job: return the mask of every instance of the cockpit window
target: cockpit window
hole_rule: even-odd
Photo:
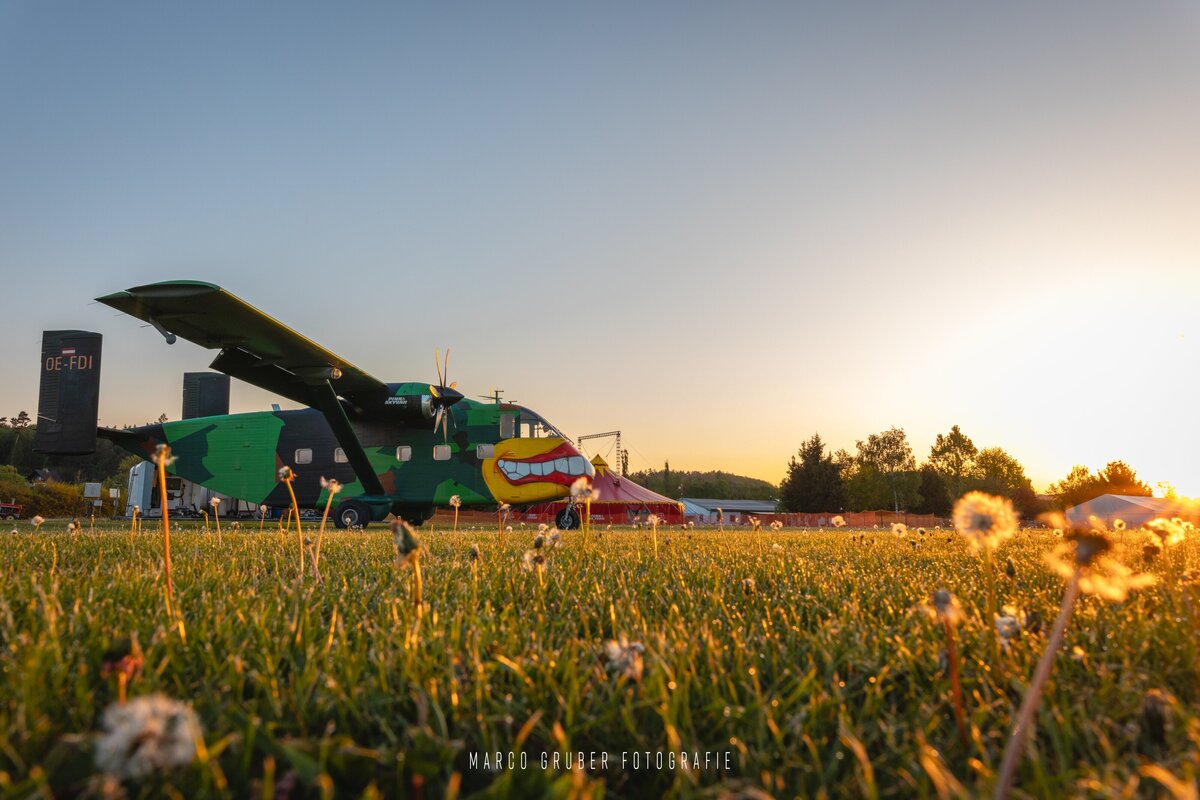
[[[500,439],[514,438],[516,414],[508,413],[503,413],[500,415],[499,430]]]
[[[562,433],[542,417],[528,408],[520,407],[519,428],[517,434],[519,438],[546,438],[550,437],[566,439]]]

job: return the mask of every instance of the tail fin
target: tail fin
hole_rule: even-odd
[[[68,331],[43,331],[41,371],[37,424],[34,449],[42,454],[86,454],[96,450],[102,335],[97,333],[70,330]]]

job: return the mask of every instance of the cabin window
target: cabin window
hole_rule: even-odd
[[[513,438],[515,431],[515,414],[509,413],[505,413],[500,416],[500,420],[499,431],[501,439]]]
[[[340,464],[348,463],[348,458],[345,452],[342,448],[336,448],[334,452],[334,459],[335,463],[342,463]]]
[[[304,464],[308,464],[312,463],[312,448],[302,448],[296,450],[294,454],[294,460],[297,465]]]
[[[411,446],[404,445],[396,447],[396,457],[398,461],[405,462],[410,461],[412,457],[412,450]]]
[[[476,449],[477,459],[482,460],[494,457],[494,444],[479,444]]]
[[[433,459],[436,461],[448,461],[451,457],[451,446],[447,444],[440,444],[433,447]]]

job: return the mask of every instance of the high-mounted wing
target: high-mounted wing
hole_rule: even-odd
[[[337,397],[344,397],[353,405],[387,396],[387,385],[216,285],[197,281],[169,281],[131,288],[96,300],[154,325],[164,335],[174,334],[208,349],[221,350],[210,367],[318,410],[324,415],[365,489],[371,494],[383,495],[383,488],[351,426],[345,409]]]
[[[97,298],[100,302],[150,323],[156,327],[206,348],[221,351],[212,364],[212,368],[305,405],[318,408],[320,400],[313,388],[329,380],[338,395],[352,399],[356,395],[384,395],[387,390],[385,384],[278,321],[216,285],[197,281],[168,281],[138,287]]]

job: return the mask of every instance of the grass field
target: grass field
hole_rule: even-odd
[[[1050,531],[1020,533],[999,550],[996,573],[999,602],[1044,620],[1041,632],[1024,631],[994,658],[982,559],[953,531],[898,536],[884,531],[769,532],[657,531],[657,558],[649,531],[568,532],[541,573],[521,568],[536,531],[514,530],[500,545],[495,531],[423,531],[423,614],[413,609],[411,568],[397,569],[388,529],[326,533],[320,562],[325,584],[298,578],[298,541],[247,525],[218,539],[194,522],[183,522],[171,541],[175,598],[184,626],[168,625],[164,605],[161,530],[149,519],[133,544],[127,522],[69,536],[60,522],[0,538],[0,788],[5,797],[100,795],[92,738],[117,690],[100,668],[105,649],[122,637],[135,636],[145,662],[128,687],[131,697],[159,692],[191,704],[203,727],[203,749],[192,765],[124,785],[129,796],[535,796],[593,792],[617,797],[682,796],[871,797],[973,796],[990,792],[1015,712],[1063,596],[1064,582],[1042,559],[1060,540]],[[1146,533],[1117,533],[1117,559],[1161,580],[1119,604],[1081,596],[1038,714],[1033,743],[1017,777],[1017,793],[1033,796],[1167,796],[1171,776],[1192,788],[1200,771],[1200,639],[1180,574],[1200,564],[1195,537],[1149,563],[1142,558]],[[968,737],[959,739],[950,702],[943,627],[924,610],[938,587],[950,588],[966,611],[957,633]],[[732,769],[631,769],[634,752],[728,752]],[[645,646],[640,680],[630,663],[610,666],[604,643],[622,636]],[[471,765],[471,753],[527,752],[527,768],[497,771]],[[564,753],[609,752],[609,770],[566,770]],[[542,769],[542,753],[559,754],[560,769]]]

